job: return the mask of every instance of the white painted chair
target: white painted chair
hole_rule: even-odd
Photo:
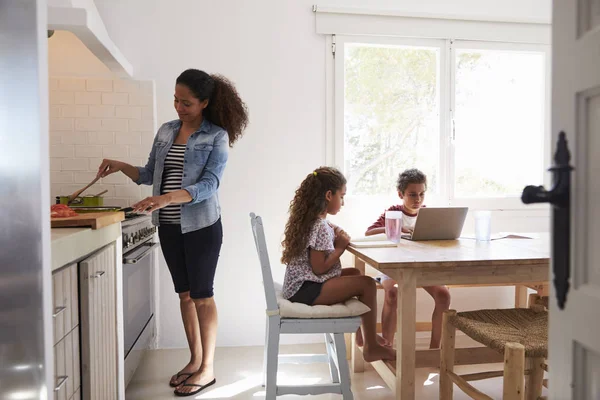
[[[335,393],[342,394],[344,400],[352,400],[351,383],[344,339],[344,333],[356,332],[360,324],[360,315],[370,309],[356,300],[360,305],[350,304],[350,308],[354,305],[358,306],[358,310],[345,310],[346,315],[355,315],[350,316],[331,318],[318,318],[319,313],[310,313],[311,309],[330,308],[330,306],[316,306],[312,307],[283,300],[276,292],[271,270],[266,244],[263,225],[260,217],[251,212],[251,224],[262,271],[267,307],[266,313],[267,317],[266,336],[263,370],[266,390],[266,399],[273,400],[278,396],[290,394],[303,395],[315,395],[327,393]],[[328,362],[332,383],[304,386],[287,386],[277,385],[278,362],[287,363],[303,363]],[[281,334],[314,334],[321,333],[325,334],[327,354],[308,357],[286,356],[279,357],[279,338]],[[287,302],[287,306],[294,305],[300,306],[292,312],[287,312],[278,303]],[[299,317],[305,312],[307,317]],[[331,308],[339,307],[344,305],[336,305]],[[292,318],[288,314],[297,316]]]

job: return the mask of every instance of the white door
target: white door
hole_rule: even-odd
[[[600,400],[600,0],[554,0],[553,5],[553,53],[552,132],[556,143],[559,132],[564,131],[572,154],[571,164],[574,168],[571,185],[570,286],[564,311],[557,306],[556,291],[553,286],[550,314],[549,397],[558,400]],[[560,246],[565,244],[554,242],[553,246]]]

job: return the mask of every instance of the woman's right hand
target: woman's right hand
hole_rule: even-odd
[[[350,241],[350,236],[344,231],[340,229],[340,230],[337,234],[334,241],[334,247],[337,248],[344,249],[349,245]]]
[[[122,170],[126,164],[122,162],[116,160],[104,159],[99,167],[97,174],[97,177],[105,177],[114,173]]]

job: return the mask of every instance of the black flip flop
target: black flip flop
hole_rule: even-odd
[[[183,372],[176,374],[176,381],[180,379],[179,378],[183,376],[187,376],[186,379],[181,382],[177,383],[179,384],[174,384],[170,382],[169,381],[169,386],[174,387],[176,387],[186,382],[186,380],[194,374],[195,373],[188,373]]]
[[[183,383],[182,387],[200,387],[197,390],[187,393],[180,392],[176,390],[175,389],[174,393],[176,396],[185,397],[195,395],[199,393],[203,390],[210,386],[214,385],[216,383],[216,379],[213,379],[212,381],[204,385]]]

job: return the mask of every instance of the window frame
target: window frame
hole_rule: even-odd
[[[498,210],[544,209],[544,205],[535,205],[525,206],[521,201],[519,196],[512,196],[477,198],[454,198],[454,182],[455,174],[454,167],[455,143],[453,139],[455,92],[455,50],[460,49],[475,49],[542,52],[545,56],[545,106],[543,156],[544,165],[539,168],[550,167],[551,131],[550,125],[551,73],[551,52],[550,45],[535,43],[515,43],[469,40],[410,38],[404,37],[364,35],[328,35],[327,45],[329,54],[327,84],[327,94],[330,104],[327,108],[328,137],[326,141],[327,162],[345,171],[344,137],[345,87],[344,65],[346,44],[388,45],[397,46],[434,47],[439,49],[438,67],[439,71],[440,116],[439,155],[439,188],[441,203],[453,206],[466,206],[473,210],[481,209]],[[544,174],[543,185],[550,186],[550,174]]]

